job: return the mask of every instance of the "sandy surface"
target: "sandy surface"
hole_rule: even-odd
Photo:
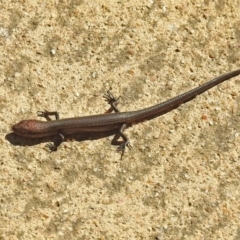
[[[102,113],[109,109],[102,96],[109,88],[117,96],[122,96],[119,108],[123,111],[140,109],[168,99],[199,85],[215,77],[240,67],[240,2],[236,0],[230,1],[99,1],[72,0],[68,1],[6,1],[0,4],[0,68],[1,131],[0,198],[0,239],[159,239],[240,239],[240,159],[240,76],[214,88],[174,111],[153,120],[136,125],[126,131],[133,147],[121,160],[115,146],[110,145],[112,136],[93,140],[64,142],[57,151],[50,154],[45,147],[45,140],[31,141],[11,135],[11,125],[23,119],[36,118],[36,110],[58,110],[62,118]]]

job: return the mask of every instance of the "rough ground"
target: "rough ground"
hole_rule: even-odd
[[[0,239],[79,239],[119,239],[123,240],[130,239],[222,239],[235,240],[240,239],[240,134],[240,76],[216,87],[177,109],[163,116],[134,126],[126,131],[134,149],[126,152],[123,160],[110,144],[112,137],[81,141],[69,141],[62,144],[57,151],[50,154],[45,147],[46,142],[25,139],[11,135],[11,125],[23,119],[35,118],[38,110],[59,110],[61,118],[104,113],[108,107],[101,96],[109,89],[117,96],[122,96],[119,108],[123,111],[135,110],[150,106],[175,96],[222,74],[240,67],[240,0],[190,1],[142,1],[138,0],[120,1],[105,0],[17,1],[0,2],[0,101],[1,105],[0,198]]]

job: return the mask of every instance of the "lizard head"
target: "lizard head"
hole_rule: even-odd
[[[34,137],[34,133],[35,135],[38,131],[38,129],[36,127],[36,123],[38,123],[38,121],[34,120],[24,120],[12,126],[12,131],[17,134],[23,136],[30,137]],[[37,135],[36,137],[38,137]]]

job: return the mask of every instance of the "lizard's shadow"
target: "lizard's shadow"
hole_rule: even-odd
[[[5,136],[5,139],[15,146],[32,146],[37,145],[41,143],[47,143],[51,142],[56,143],[58,142],[58,137],[56,136],[47,137],[35,138],[29,138],[17,135],[16,133],[12,132]],[[66,136],[66,140],[64,140],[64,142],[71,141],[76,141],[80,142],[88,140],[96,140],[114,135],[119,131],[115,129],[114,130],[102,132],[86,132],[76,133],[69,135]]]

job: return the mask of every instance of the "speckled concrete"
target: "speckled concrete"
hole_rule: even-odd
[[[124,111],[144,108],[175,96],[222,74],[240,67],[240,16],[239,1],[108,1],[89,0],[51,1],[6,1],[0,3],[0,101],[1,105],[0,198],[0,239],[102,239],[175,239],[201,240],[206,239],[240,239],[240,166],[239,162],[240,150],[240,76],[216,87],[177,109],[156,119],[136,125],[126,131],[134,150],[127,151],[122,161],[114,146],[110,145],[112,137],[81,141],[69,141],[62,144],[56,152],[50,154],[45,147],[46,142],[22,139],[11,134],[11,125],[23,119],[35,118],[38,110],[59,110],[61,118],[104,113],[108,107],[102,96],[109,88],[117,96],[122,96],[119,108]]]

